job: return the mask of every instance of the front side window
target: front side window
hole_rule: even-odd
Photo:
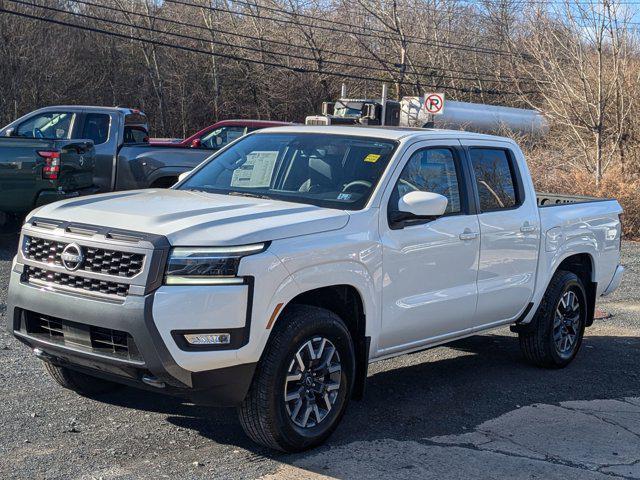
[[[108,140],[110,121],[110,116],[107,114],[90,113],[86,115],[82,138],[91,139],[96,146],[104,143]]]
[[[396,210],[399,198],[412,191],[420,191],[437,193],[446,197],[448,201],[445,214],[460,213],[461,209],[460,193],[453,152],[447,148],[430,148],[417,151],[411,157],[405,166],[398,180],[390,199],[391,205],[391,210]]]
[[[515,184],[514,175],[508,155],[506,150],[486,148],[471,148],[470,156],[475,175],[480,203],[480,211],[485,212],[511,208],[515,207],[518,202]]]
[[[70,112],[49,112],[34,116],[23,122],[17,127],[16,134],[17,136],[29,138],[52,139],[53,140],[70,138],[71,130],[75,114]]]
[[[201,137],[201,145],[203,148],[216,149],[220,149],[233,141],[241,137],[245,134],[245,127],[241,126],[226,126],[215,129]]]
[[[232,146],[209,160],[207,164],[188,179],[179,189],[188,190],[198,190],[221,194],[254,196],[340,209],[354,210],[363,208],[385,169],[396,147],[396,142],[356,136],[302,133],[257,133],[245,137]]]

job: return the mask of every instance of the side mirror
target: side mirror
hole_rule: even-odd
[[[201,146],[201,139],[199,138],[195,138],[197,139],[192,140],[190,147],[193,148],[200,148]]]
[[[178,182],[180,182],[184,180],[191,172],[192,171],[188,171],[181,173],[178,177]]]
[[[398,203],[398,208],[399,212],[415,217],[420,218],[438,217],[444,214],[449,200],[444,196],[433,192],[413,191],[402,196]]]
[[[14,128],[9,128],[5,130],[4,135],[4,136],[9,137],[14,136],[16,131],[16,129]]]

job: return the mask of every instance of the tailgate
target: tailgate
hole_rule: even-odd
[[[95,149],[91,140],[66,140],[64,141],[56,141],[56,147],[60,154],[60,172],[57,181],[57,188],[67,191],[72,191],[93,186],[93,178],[95,166]]]
[[[56,193],[72,193],[77,190],[92,186],[95,154],[91,140],[55,140],[8,137],[0,139],[0,212],[15,213],[24,213],[34,208],[43,192]]]
[[[25,212],[33,207],[38,192],[42,187],[43,182],[41,171],[44,159],[40,157],[37,152],[55,150],[55,144],[54,140],[21,138],[15,137],[0,138],[0,211],[15,213]]]

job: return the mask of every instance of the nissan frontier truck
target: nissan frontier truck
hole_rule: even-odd
[[[236,406],[243,429],[254,442],[282,451],[299,451],[319,445],[335,430],[350,400],[363,396],[368,363],[441,345],[507,324],[517,333],[524,358],[543,368],[565,368],[579,352],[585,329],[593,323],[596,300],[618,288],[623,272],[620,259],[622,209],[617,201],[584,198],[539,206],[524,156],[514,140],[458,131],[327,126],[293,126],[261,130],[239,139],[196,168],[172,188],[116,192],[64,200],[35,209],[26,219],[10,276],[7,314],[11,332],[34,352],[58,384],[84,395],[96,395],[124,384],[175,395],[208,405]]]

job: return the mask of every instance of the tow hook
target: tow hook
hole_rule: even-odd
[[[34,355],[41,360],[50,361],[54,358],[53,357],[39,348],[34,348],[33,351]]]

